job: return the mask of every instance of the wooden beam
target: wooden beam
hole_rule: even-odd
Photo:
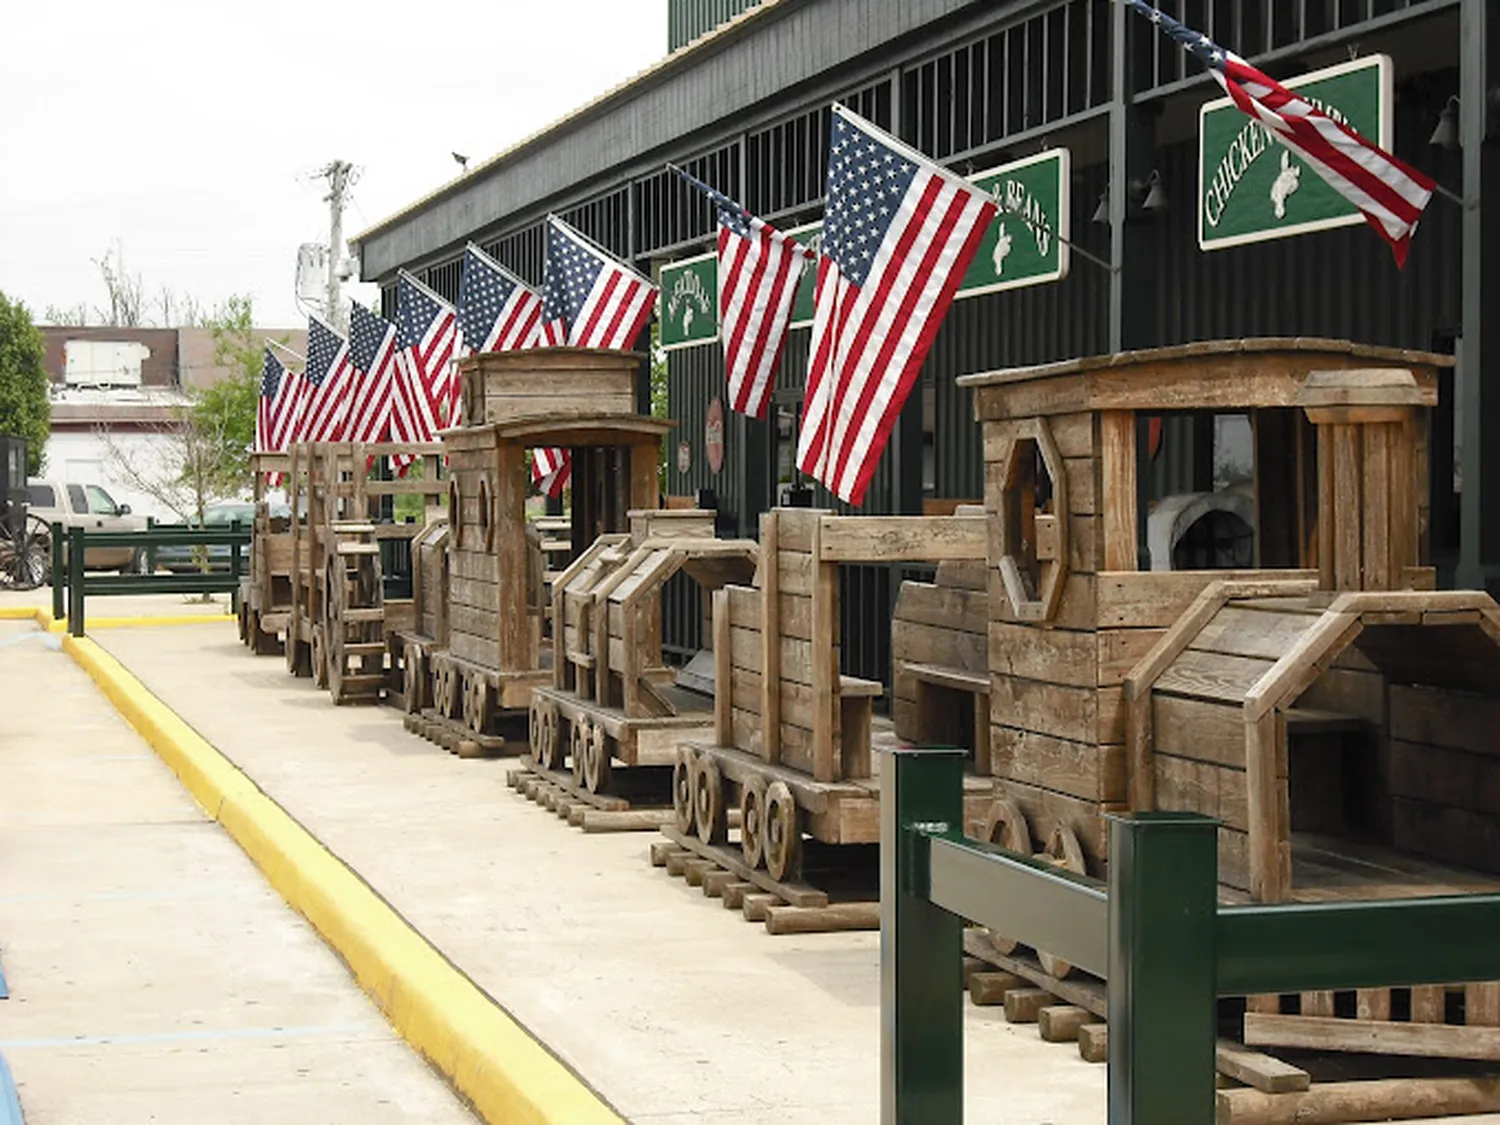
[[[1500,1081],[1488,1078],[1400,1078],[1345,1082],[1321,1082],[1306,1090],[1272,1094],[1251,1088],[1218,1091],[1216,1115],[1219,1125],[1315,1125],[1321,1123],[1398,1120],[1486,1113],[1500,1108]]]
[[[1273,1046],[1407,1056],[1500,1061],[1500,1028],[1429,1023],[1343,1019],[1334,1017],[1294,1016],[1247,1013],[1244,1018],[1244,1036],[1247,1046]]]
[[[761,583],[760,587],[762,644],[761,690],[762,752],[766,762],[775,763],[780,759],[780,694],[781,668],[779,578],[779,514],[774,510],[762,514],[760,523]],[[720,745],[732,745],[731,741]]]
[[[956,516],[942,517],[897,516],[875,517],[825,516],[820,521],[820,544],[813,557],[823,562],[982,561],[986,558],[987,519],[983,516]]]
[[[1220,1038],[1216,1046],[1216,1065],[1218,1072],[1259,1090],[1270,1093],[1304,1090],[1310,1087],[1310,1077],[1307,1071],[1260,1052],[1251,1050],[1232,1040]]]
[[[1137,502],[1136,421],[1134,411],[1108,411],[1101,414],[1101,458],[1104,560],[1103,569],[1110,571],[1130,571],[1139,569],[1139,530],[1137,522]]]
[[[1274,903],[1285,899],[1287,889],[1283,882],[1278,846],[1283,836],[1280,821],[1277,769],[1277,739],[1284,731],[1284,726],[1279,727],[1280,715],[1270,711],[1255,721],[1247,721],[1245,728],[1246,762],[1246,788],[1251,894],[1257,902]]]
[[[837,566],[830,561],[814,562],[812,593],[811,685],[813,697],[812,751],[815,781],[826,782],[838,780],[841,763],[837,738],[837,683],[839,672],[838,646],[836,642],[838,581]],[[823,536],[825,521],[820,519],[813,525],[811,558],[818,560],[824,558]],[[763,642],[767,647],[780,639],[768,631],[763,619]]]

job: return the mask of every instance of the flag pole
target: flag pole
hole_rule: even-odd
[[[264,344],[269,347],[274,348],[290,357],[300,363],[305,363],[305,357],[297,353],[285,345],[268,336],[263,338]]]

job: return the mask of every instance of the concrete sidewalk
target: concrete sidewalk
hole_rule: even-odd
[[[0,1050],[14,1073],[28,1125],[94,1125],[323,1122],[365,1125],[418,1121],[457,1125],[475,1120],[445,1085],[394,1033],[312,929],[284,905],[237,847],[186,794],[177,780],[50,637],[28,623],[0,622],[0,678],[6,703],[0,707],[0,953],[12,998],[0,1002]]]
[[[878,935],[867,933],[773,937],[648,865],[648,834],[585,836],[505,788],[506,761],[461,761],[406,733],[393,709],[335,707],[308,682],[289,678],[280,659],[251,656],[227,625],[178,629],[111,629],[95,638],[359,874],[447,956],[633,1122],[644,1125],[709,1122],[731,1125],[833,1125],[878,1120]],[[969,1120],[1004,1125],[1090,1125],[1104,1121],[1104,1067],[1081,1062],[1073,1045],[1045,1044],[1032,1027],[1008,1025],[995,1009],[966,1008]]]

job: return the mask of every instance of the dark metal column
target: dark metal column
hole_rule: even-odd
[[[1139,206],[1154,163],[1154,120],[1150,110],[1133,104],[1132,94],[1140,85],[1135,79],[1149,59],[1146,36],[1155,32],[1125,4],[1109,4],[1113,19],[1111,36],[1113,100],[1110,113],[1110,172],[1108,194],[1111,235],[1111,273],[1109,323],[1109,345],[1112,352],[1156,344],[1156,231],[1148,216],[1142,216]]]
[[[1461,587],[1500,589],[1500,478],[1500,325],[1494,314],[1500,306],[1500,135],[1494,127],[1497,115],[1489,100],[1489,90],[1500,81],[1500,12],[1491,12],[1489,0],[1463,0],[1460,93],[1460,125],[1464,162],[1462,337],[1459,345],[1462,479],[1460,553],[1457,580]],[[1491,202],[1487,220],[1481,204]]]
[[[1109,825],[1108,1019],[1110,1031],[1108,1066],[1108,1119],[1111,1125],[1196,1125],[1215,1121],[1216,966],[1217,822],[1193,813],[1139,813],[1112,819]]]
[[[880,774],[881,802],[880,902],[881,908],[881,1125],[961,1125],[963,1120],[962,919],[929,902],[926,884],[930,875],[927,840],[909,831],[913,825],[942,823],[961,831],[963,751],[959,748],[893,750],[882,760]]]

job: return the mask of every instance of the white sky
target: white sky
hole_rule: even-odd
[[[663,57],[667,49],[666,0],[452,0],[429,2],[288,0],[14,0],[6,5],[4,58],[0,65],[0,291],[25,301],[39,320],[46,306],[106,305],[105,290],[93,260],[117,245],[152,296],[164,285],[209,307],[233,293],[251,294],[260,324],[287,328],[304,322],[292,295],[297,245],[328,238],[324,183],[309,176],[336,156],[361,170],[344,222],[347,239],[455,177],[454,150],[469,157],[471,167]]]

